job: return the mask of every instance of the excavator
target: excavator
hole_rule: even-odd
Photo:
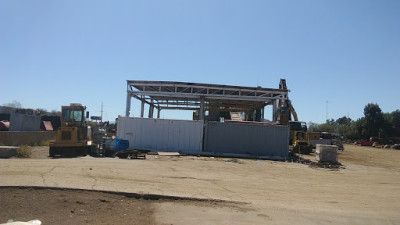
[[[50,143],[49,147],[49,156],[52,157],[59,156],[64,157],[85,156],[92,151],[96,146],[92,144],[91,133],[91,128],[87,125],[86,120],[89,116],[89,112],[86,112],[86,118],[85,117],[85,113],[86,107],[78,103],[72,103],[68,106],[62,106],[61,121],[61,125],[57,131],[56,140]]]
[[[279,111],[277,115],[280,118],[276,118],[279,124],[289,126],[290,133],[289,140],[289,145],[293,145],[293,152],[304,154],[310,154],[312,151],[312,145],[310,144],[309,137],[307,131],[307,126],[305,122],[298,121],[298,117],[296,112],[291,102],[287,96],[283,96],[287,99],[285,100],[279,100]],[[281,79],[279,85],[279,89],[283,90],[287,90],[286,81],[285,79]],[[293,121],[291,120],[293,115]]]

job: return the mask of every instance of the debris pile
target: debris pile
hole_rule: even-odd
[[[308,165],[312,168],[317,168],[334,169],[345,169],[345,166],[340,163],[336,162],[338,163],[321,162],[312,162]]]

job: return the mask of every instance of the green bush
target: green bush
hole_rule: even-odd
[[[24,146],[19,146],[19,149],[17,151],[17,157],[22,158],[28,158],[30,157],[32,153],[32,149],[28,146],[26,145],[22,145]]]

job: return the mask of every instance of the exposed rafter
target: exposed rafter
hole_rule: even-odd
[[[288,90],[254,87],[224,85],[165,81],[147,81],[127,80],[127,104],[126,115],[129,116],[130,106],[130,98],[133,97],[155,108],[160,109],[199,110],[242,111],[249,111],[273,104],[280,100],[286,100],[287,96]]]

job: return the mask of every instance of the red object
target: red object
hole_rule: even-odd
[[[41,128],[41,130],[46,131],[53,131],[53,127],[50,121],[42,121]]]
[[[361,146],[372,146],[373,144],[374,143],[366,140],[361,139],[363,140],[360,141]]]
[[[11,124],[7,121],[0,121],[0,131],[8,131],[9,130],[9,126]]]

